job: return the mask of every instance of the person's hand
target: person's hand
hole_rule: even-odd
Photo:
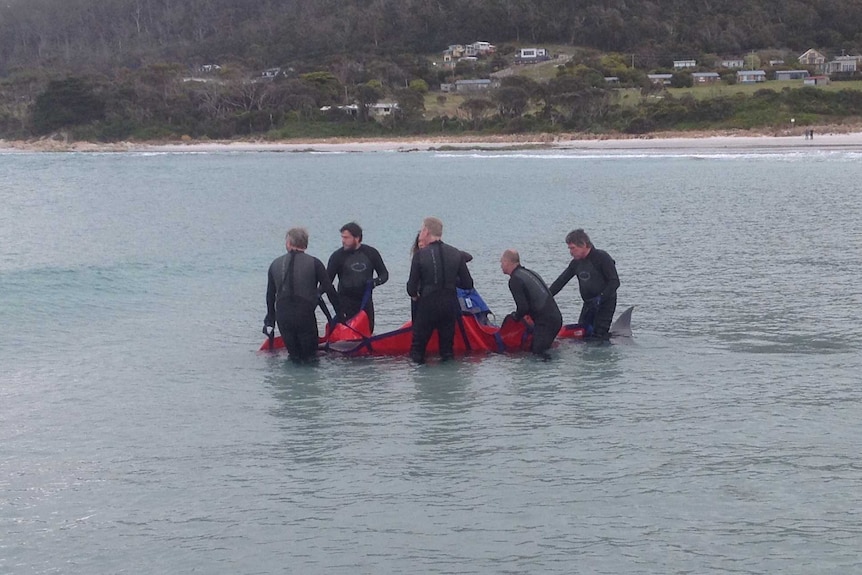
[[[588,309],[598,309],[600,306],[602,300],[600,295],[585,301]]]

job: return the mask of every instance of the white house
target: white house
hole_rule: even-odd
[[[396,102],[378,102],[369,106],[369,115],[374,118],[386,117],[391,115],[397,111],[399,107]]]
[[[550,56],[545,48],[520,48],[515,57],[515,63],[527,63],[550,60]]]
[[[391,115],[398,110],[398,103],[393,103],[379,102],[368,106],[368,113],[369,117],[375,119]],[[337,109],[348,115],[355,117],[358,116],[359,108],[358,104],[351,104],[349,105],[337,106]],[[326,112],[332,110],[332,106],[322,106],[319,111]]]
[[[486,91],[499,86],[499,81],[490,79],[469,79],[465,80],[457,80],[455,83],[455,92],[475,92]]]
[[[766,72],[763,70],[746,70],[742,71],[737,71],[737,83],[757,83],[766,81]]]
[[[715,72],[695,72],[691,74],[692,79],[695,84],[704,84],[718,82],[720,79],[720,75]]]
[[[496,48],[495,46],[487,42],[482,41],[478,41],[465,46],[465,56],[481,56],[495,52]]]
[[[668,73],[664,73],[660,74],[647,74],[648,78],[652,84],[663,85],[670,85],[673,75]]]
[[[856,72],[859,68],[859,60],[862,59],[862,56],[838,56],[833,60],[826,63],[826,73]]]
[[[693,68],[697,67],[696,60],[674,60],[673,65],[674,69],[682,69]]]
[[[744,68],[744,60],[741,58],[729,58],[721,60],[720,65],[722,68],[733,69],[740,69]]]
[[[814,49],[809,49],[798,58],[799,63],[805,66],[809,66],[820,72],[825,71],[826,61],[826,57],[818,51]]]

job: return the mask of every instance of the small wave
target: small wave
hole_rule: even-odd
[[[669,152],[665,150],[657,151],[639,151],[616,150],[598,153],[594,151],[586,152],[577,151],[565,152],[475,152],[441,152],[434,155],[438,158],[474,159],[493,160],[497,159],[554,160],[621,160],[644,159],[690,159],[713,160],[739,160],[762,159],[795,162],[814,158],[820,161],[854,162],[862,159],[862,152],[850,151],[833,151],[815,150],[807,151],[771,150],[709,151],[697,150]]]

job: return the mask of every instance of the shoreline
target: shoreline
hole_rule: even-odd
[[[862,150],[862,126],[824,126],[814,129],[814,139],[807,139],[802,128],[758,132],[742,131],[663,132],[642,135],[546,134],[494,135],[483,136],[379,138],[329,138],[271,141],[257,139],[216,141],[183,139],[176,141],[99,143],[87,142],[70,142],[55,138],[21,141],[0,140],[0,153],[29,152],[91,152],[95,153],[148,152],[156,153],[203,152],[370,152],[529,150],[609,151],[700,150],[750,150],[755,149],[782,150],[793,149],[816,150]]]

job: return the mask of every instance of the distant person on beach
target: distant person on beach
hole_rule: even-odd
[[[531,352],[545,359],[551,359],[547,352],[552,345],[562,326],[562,315],[549,289],[542,278],[534,272],[521,266],[519,254],[515,249],[509,249],[503,252],[500,262],[502,272],[510,277],[508,284],[509,289],[515,301],[516,310],[509,315],[516,321],[522,320],[528,314],[533,322],[533,335],[531,347]]]
[[[454,337],[455,327],[460,308],[458,303],[456,288],[472,289],[473,281],[461,251],[442,242],[443,224],[437,217],[425,217],[417,242],[420,247],[413,256],[406,291],[417,304],[413,323],[410,356],[415,363],[424,363],[426,347],[435,329],[438,333],[440,356],[445,361],[453,358]]]
[[[336,311],[336,317],[343,318],[339,306],[338,296],[321,261],[305,253],[309,237],[308,232],[303,228],[292,228],[286,233],[285,246],[288,253],[275,259],[269,267],[266,299],[267,313],[264,322],[263,333],[271,337],[276,322],[291,359],[295,363],[311,361],[316,358],[318,343],[318,332],[315,309],[321,301],[319,294],[325,292]]]
[[[551,294],[555,295],[574,277],[578,277],[579,289],[583,302],[578,322],[586,328],[588,337],[596,339],[608,339],[617,301],[617,292],[620,282],[614,261],[607,252],[595,248],[586,232],[582,229],[576,229],[567,234],[565,240],[572,258],[571,262],[550,287]]]
[[[389,273],[379,253],[375,248],[362,243],[363,235],[362,229],[356,222],[350,222],[340,228],[342,247],[334,252],[330,257],[326,268],[329,278],[333,283],[338,276],[338,292],[342,311],[347,319],[351,318],[364,308],[369,320],[369,328],[373,333],[374,325],[374,306],[371,292],[375,288],[387,282],[389,278]]]

